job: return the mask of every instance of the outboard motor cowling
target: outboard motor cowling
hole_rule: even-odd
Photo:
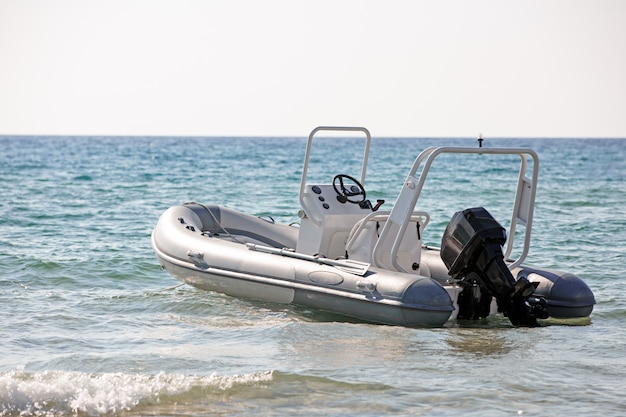
[[[441,249],[441,258],[449,270],[448,274],[462,283],[465,287],[459,299],[459,318],[476,318],[485,317],[489,312],[488,306],[492,296],[496,298],[498,308],[515,326],[537,326],[537,318],[547,318],[545,299],[531,297],[536,287],[525,278],[515,280],[504,261],[502,248],[506,241],[506,231],[483,207],[477,207],[455,213],[443,235]]]

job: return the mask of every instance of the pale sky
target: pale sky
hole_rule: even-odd
[[[223,0],[0,0],[0,134],[263,136],[305,136],[317,125],[356,125],[368,127],[374,136],[473,136],[481,132],[488,137],[626,137],[626,0],[373,0]]]

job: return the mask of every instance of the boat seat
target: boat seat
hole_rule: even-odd
[[[393,250],[392,241],[387,241],[377,248],[381,253],[381,262],[377,263],[373,255],[374,249],[378,242],[381,231],[389,217],[391,211],[380,211],[372,213],[355,224],[349,235],[346,248],[349,259],[365,262],[385,269],[416,274],[420,273],[422,244],[421,234],[431,218],[424,212],[413,212],[395,255],[395,262],[391,259]]]
[[[296,251],[300,253],[323,256],[333,259],[346,257],[346,243],[350,232],[356,223],[372,212],[371,205],[361,205],[348,202],[340,202],[337,198],[337,194],[331,184],[323,185],[306,185],[302,199],[303,207],[299,214],[301,222]]]

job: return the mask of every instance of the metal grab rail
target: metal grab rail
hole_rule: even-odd
[[[366,141],[361,171],[360,183],[365,186],[365,180],[371,140],[370,132],[366,128],[362,127],[325,126],[319,126],[312,130],[308,138],[300,186],[299,199],[301,207],[307,217],[315,224],[319,226],[322,222],[322,220],[315,217],[304,202],[305,194],[306,179],[308,170],[309,161],[313,139],[316,133],[323,131],[361,132],[365,134]]]
[[[504,256],[508,258],[512,253],[515,236],[515,229],[517,223],[526,225],[522,252],[519,257],[509,265],[510,270],[521,264],[528,254],[529,249],[539,164],[538,156],[533,150],[525,148],[483,148],[447,147],[431,147],[423,151],[416,159],[410,170],[387,221],[373,250],[372,259],[374,265],[384,267],[383,254],[391,248],[392,262],[397,270],[401,270],[395,259],[405,231],[418,200],[431,166],[435,158],[443,153],[462,154],[485,154],[518,155],[521,160],[518,182],[509,232],[509,237]],[[533,162],[531,178],[527,178],[528,164],[528,157],[532,158]],[[415,176],[422,163],[423,165],[419,177]]]

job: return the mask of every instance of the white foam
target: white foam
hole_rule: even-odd
[[[123,373],[94,374],[75,372],[49,371],[38,373],[15,370],[0,374],[0,416],[18,413],[22,416],[52,416],[78,412],[93,415],[131,410],[141,402],[150,403],[158,403],[161,396],[173,396],[188,392],[195,387],[227,390],[234,386],[272,380],[273,372],[263,372],[244,375],[220,376],[215,374],[208,376],[191,376],[161,373],[154,375]]]

